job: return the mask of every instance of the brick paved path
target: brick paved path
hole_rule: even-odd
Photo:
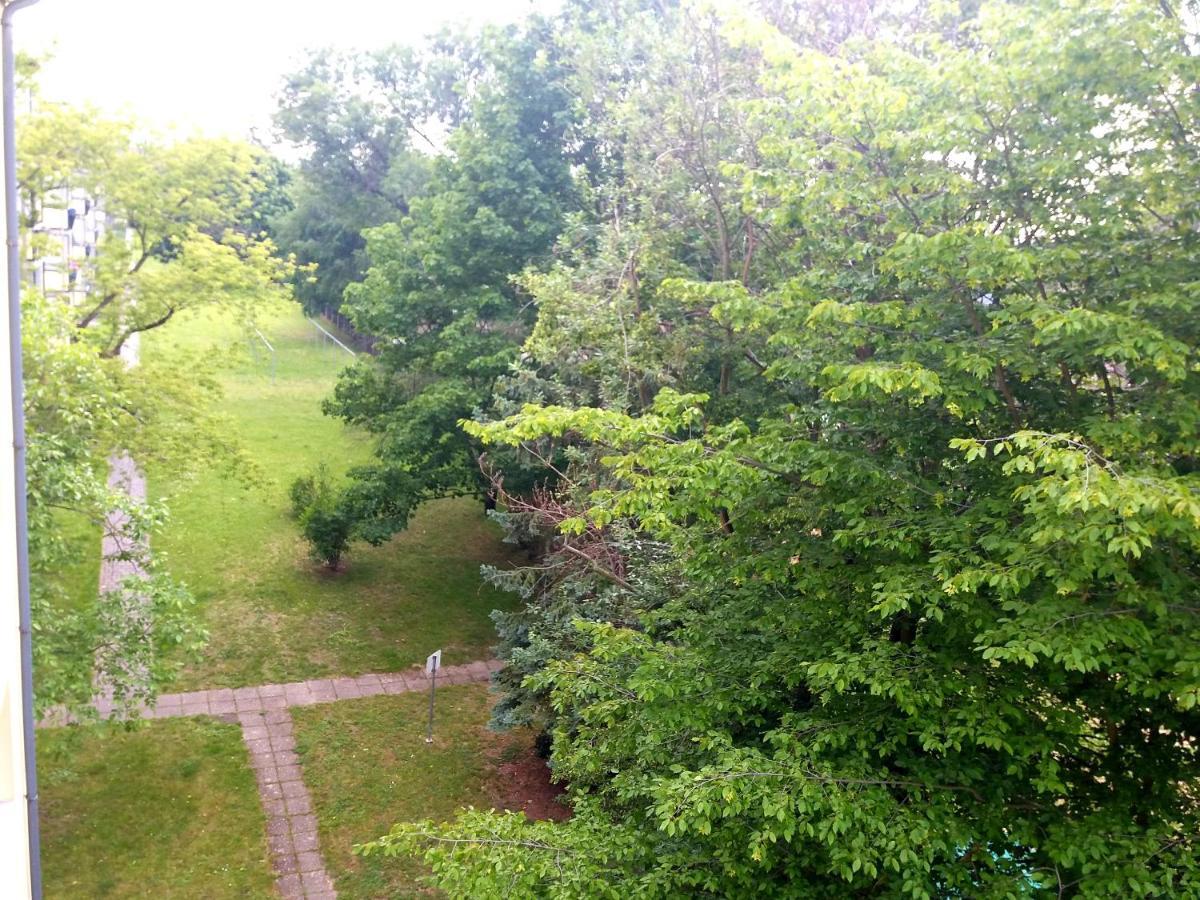
[[[337,896],[320,852],[316,818],[309,793],[303,781],[289,708],[370,696],[428,690],[429,681],[420,669],[405,672],[326,679],[234,689],[217,689],[161,695],[156,707],[141,710],[145,718],[160,718],[209,714],[240,724],[267,819],[268,842],[277,876],[276,887],[284,900],[332,900]],[[438,681],[449,685],[485,681],[502,665],[494,660],[441,668]]]

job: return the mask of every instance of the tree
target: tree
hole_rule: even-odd
[[[1114,1],[985,3],[966,15],[929,7],[921,20],[804,47],[759,21],[732,22],[728,34],[762,54],[764,96],[747,110],[762,131],[753,154],[735,164],[744,204],[769,234],[775,274],[761,283],[665,281],[662,291],[711,303],[713,319],[754,344],[764,406],[752,419],[710,413],[710,397],[663,388],[644,409],[531,406],[502,422],[464,426],[487,445],[557,440],[601,455],[610,479],[591,491],[587,511],[560,522],[567,534],[623,523],[670,547],[675,594],[632,624],[578,623],[588,649],[546,665],[530,686],[546,691],[558,715],[552,765],[570,785],[576,816],[566,824],[528,823],[520,815],[470,812],[451,825],[399,825],[368,852],[424,852],[441,887],[456,896],[1200,896],[1197,738],[1200,733],[1200,632],[1196,577],[1200,538],[1196,294],[1197,63],[1185,25],[1168,7]]]
[[[278,258],[270,241],[251,231],[251,202],[264,186],[259,176],[271,168],[255,149],[228,141],[189,140],[168,144],[132,141],[133,128],[55,104],[39,104],[37,111],[19,121],[19,183],[25,210],[24,247],[35,260],[49,248],[39,229],[45,210],[61,203],[63,188],[81,187],[105,209],[110,225],[78,261],[78,279],[90,289],[81,305],[27,288],[23,310],[29,461],[30,538],[34,593],[39,708],[63,705],[87,715],[97,673],[113,690],[120,710],[148,700],[172,676],[172,648],[194,649],[202,635],[189,613],[190,598],[149,556],[145,539],[164,519],[162,506],[134,504],[106,485],[107,459],[114,453],[129,452],[138,463],[179,477],[219,463],[238,466],[241,461],[212,408],[219,391],[208,360],[148,360],[131,369],[119,356],[130,339],[200,307],[221,308],[250,320],[262,306],[286,299],[292,265]],[[91,601],[65,599],[55,588],[55,576],[70,560],[70,549],[58,534],[62,516],[73,514],[99,528],[116,520],[123,554],[147,572],[111,595]],[[126,515],[109,519],[114,509]]]
[[[458,428],[458,420],[488,405],[494,381],[509,369],[532,320],[531,310],[510,279],[533,261],[546,257],[577,194],[564,138],[571,121],[571,100],[563,84],[563,68],[543,24],[535,20],[523,31],[489,31],[480,40],[479,51],[488,64],[471,105],[472,115],[448,138],[448,153],[435,158],[427,187],[411,199],[406,217],[365,232],[371,265],[364,280],[348,286],[346,306],[357,328],[378,338],[379,354],[344,374],[325,410],[378,434],[377,463],[350,473],[355,482],[346,496],[360,522],[358,532],[369,540],[382,540],[405,527],[410,511],[426,497],[486,492],[477,444]]]
[[[291,189],[292,208],[272,219],[272,234],[279,244],[305,264],[317,264],[314,275],[296,280],[297,296],[310,312],[339,309],[347,285],[362,278],[368,265],[362,232],[407,214],[409,198],[421,189],[428,176],[429,159],[427,152],[435,148],[425,129],[438,124],[427,85],[439,70],[437,53],[419,54],[409,48],[397,46],[360,54],[322,50],[303,69],[286,78],[275,120],[278,135],[296,146],[302,155]]]

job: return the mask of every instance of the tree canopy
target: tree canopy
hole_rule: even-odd
[[[451,824],[399,825],[365,852],[424,853],[437,884],[455,896],[1200,896],[1200,663],[1197,301],[1197,56],[1189,19],[1167,3],[986,2],[897,8],[798,2],[718,15],[691,6],[569,4],[532,60],[562,61],[559,100],[574,122],[562,131],[520,92],[483,91],[404,219],[369,233],[370,274],[347,293],[360,326],[388,339],[380,361],[344,380],[331,407],[382,436],[376,495],[404,505],[415,492],[446,490],[481,452],[494,464],[508,528],[538,546],[538,566],[493,576],[523,591],[524,609],[500,620],[506,664],[500,722],[534,722],[551,731],[553,772],[568,784],[574,818],[558,824],[471,810]],[[516,464],[542,470],[538,487],[508,479]]]

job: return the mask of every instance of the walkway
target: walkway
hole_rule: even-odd
[[[146,607],[147,599],[138,588],[138,581],[145,577],[144,561],[149,557],[149,549],[144,540],[135,544],[129,533],[129,516],[119,508],[110,511],[104,520],[99,581],[99,614],[103,632],[126,636],[112,645],[104,644],[96,652],[94,686],[97,695],[96,706],[112,708],[115,680],[128,696],[145,696],[149,689],[149,631],[151,627]],[[121,453],[110,456],[107,483],[111,491],[124,494],[140,505],[146,502],[146,479],[129,454]],[[140,334],[134,333],[122,347],[120,355],[127,368],[137,366],[140,354]],[[135,648],[132,656],[128,655],[131,647]]]
[[[310,796],[303,782],[289,708],[371,696],[428,690],[429,680],[419,669],[404,672],[324,679],[233,689],[216,689],[161,695],[155,707],[141,710],[146,719],[210,714],[241,725],[267,820],[268,843],[277,876],[276,887],[284,900],[332,900],[337,896],[320,852],[317,823]],[[438,682],[451,685],[487,681],[501,666],[499,660],[443,667],[439,672]]]

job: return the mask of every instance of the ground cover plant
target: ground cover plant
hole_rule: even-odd
[[[323,462],[335,478],[370,456],[364,435],[321,413],[320,404],[350,356],[320,336],[295,307],[266,316],[257,326],[275,349],[275,360],[253,331],[216,316],[188,320],[146,342],[146,356],[161,359],[210,346],[236,346],[242,356],[217,375],[225,396],[219,407],[249,467],[249,485],[219,467],[184,483],[165,483],[150,472],[150,491],[164,497],[171,510],[170,522],[153,544],[175,577],[189,585],[210,638],[201,661],[185,669],[176,688],[234,686],[401,669],[423,660],[432,649],[444,648],[448,664],[486,658],[495,635],[488,617],[493,608],[511,606],[511,597],[481,584],[479,564],[503,564],[508,552],[477,501],[449,499],[422,506],[408,531],[382,546],[356,545],[339,572],[328,572],[312,560],[291,516],[288,486]]]
[[[263,813],[239,726],[206,719],[159,720],[130,731],[103,726],[45,729],[38,734],[42,843],[46,897],[84,900],[153,897],[165,900],[267,898],[273,895]]]
[[[438,687],[434,744],[426,745],[427,695],[422,693],[375,697],[296,709],[293,714],[304,779],[312,795],[319,824],[322,852],[340,895],[360,900],[422,896],[430,891],[423,881],[427,868],[413,858],[354,855],[353,846],[371,840],[396,821],[452,818],[460,807],[490,808],[503,794],[496,767],[508,756],[526,749],[531,735],[524,731],[501,735],[486,730],[491,700],[486,685]]]

